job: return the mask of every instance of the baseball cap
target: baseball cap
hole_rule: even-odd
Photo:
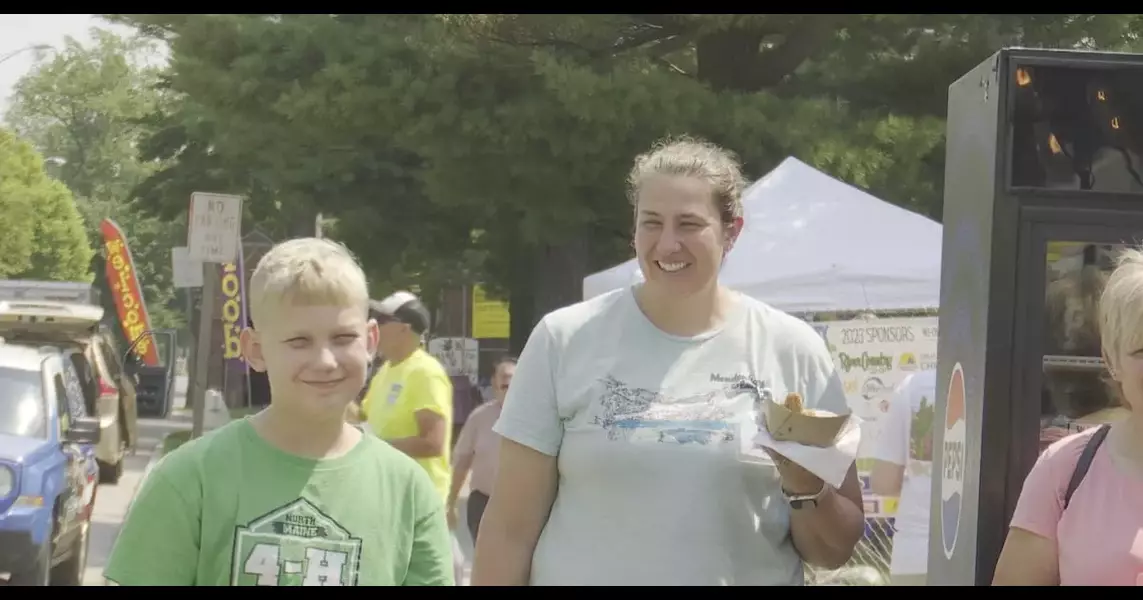
[[[407,291],[398,291],[379,301],[371,300],[369,304],[371,316],[381,323],[388,321],[395,321],[407,324],[418,334],[422,334],[428,331],[431,323],[430,313],[427,308],[417,296]]]

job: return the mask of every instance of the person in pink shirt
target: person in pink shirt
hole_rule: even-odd
[[[1099,309],[1102,352],[1111,380],[1112,390],[1130,411],[1131,415],[1110,425],[1090,428],[1055,442],[1041,455],[1025,482],[994,577],[993,585],[1143,586],[1143,251],[1126,250],[1102,292]]]
[[[493,401],[478,407],[469,416],[459,435],[453,455],[452,485],[448,499],[447,511],[450,527],[455,529],[456,519],[456,502],[467,477],[471,471],[470,491],[466,511],[467,525],[475,545],[480,521],[491,495],[496,476],[500,438],[492,429],[500,415],[502,405],[515,371],[516,359],[506,355],[496,362],[492,379]]]

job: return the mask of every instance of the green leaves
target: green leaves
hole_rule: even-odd
[[[28,143],[19,139],[10,131],[0,129],[0,214],[4,215],[0,222],[0,278],[66,281],[91,281],[88,267],[93,254],[83,228],[83,223],[70,193],[65,186],[49,178],[45,172],[43,160]]]
[[[164,112],[164,125],[143,149],[174,161],[136,189],[145,204],[175,215],[194,185],[248,194],[250,215],[268,230],[307,220],[317,209],[336,222],[332,230],[361,256],[374,277],[389,282],[425,281],[427,287],[481,279],[497,290],[522,291],[537,282],[538,257],[563,244],[588,248],[581,263],[560,273],[569,280],[626,258],[631,215],[622,184],[633,157],[663,135],[690,133],[738,150],[751,176],[762,176],[789,155],[910,209],[939,218],[947,85],[1005,43],[1122,47],[1137,43],[1138,15],[695,15],[491,15],[315,15],[115,15],[115,19],[171,41],[170,88],[181,100]]]
[[[160,158],[139,156],[140,141],[151,125],[147,118],[171,104],[170,94],[159,86],[159,71],[152,63],[156,45],[148,40],[118,36],[108,31],[95,29],[92,33],[93,42],[87,46],[68,38],[60,51],[43,59],[16,84],[12,105],[6,116],[8,123],[53,162],[52,171],[59,181],[50,181],[50,202],[42,203],[36,234],[44,239],[62,240],[86,229],[85,247],[101,247],[99,224],[108,215],[118,222],[127,235],[153,324],[159,327],[176,325],[181,319],[167,306],[174,298],[170,272],[170,249],[184,234],[180,219],[159,219],[140,213],[131,203],[132,190],[164,164]],[[101,261],[91,262],[91,254],[75,254],[66,243],[53,253],[44,251],[28,274],[45,277],[58,272],[75,273],[74,278],[89,279],[95,274],[98,285],[105,285]]]

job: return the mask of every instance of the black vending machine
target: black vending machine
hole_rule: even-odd
[[[1115,409],[1103,388],[1096,304],[1117,249],[1143,240],[1143,56],[1129,54],[1005,48],[949,86],[937,404],[928,579],[929,585],[989,585],[1024,480],[1044,445],[1061,432],[1074,431]]]

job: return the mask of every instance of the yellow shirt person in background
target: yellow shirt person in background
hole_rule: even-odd
[[[453,393],[451,381],[439,361],[421,348],[421,341],[430,324],[429,312],[420,300],[410,292],[398,292],[379,302],[371,302],[370,313],[379,325],[379,350],[387,360],[374,377],[362,402],[361,410],[370,430],[391,445],[413,458],[427,471],[443,501],[447,500],[451,479],[450,455],[453,412]]]

